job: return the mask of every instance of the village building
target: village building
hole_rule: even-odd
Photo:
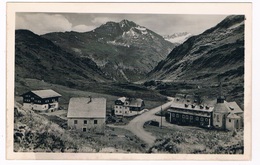
[[[132,116],[137,115],[143,113],[143,112],[145,105],[143,100],[139,98],[135,98],[119,97],[115,102],[114,107],[114,111],[116,116],[122,116],[120,117],[127,116]]]
[[[85,132],[90,131],[102,132],[105,126],[106,116],[106,99],[104,98],[81,97],[80,97],[70,98],[68,109],[67,117],[68,127],[72,129],[77,129],[77,130]]]
[[[45,112],[57,110],[59,107],[59,99],[61,96],[60,94],[50,89],[46,89],[48,90],[33,90],[25,93],[21,95],[23,98],[23,107],[26,109],[35,110],[33,111],[41,112]]]
[[[224,100],[226,99],[222,96],[217,99],[217,103],[215,105],[213,115],[213,124],[214,128],[219,129],[224,129],[231,130],[240,129],[242,126],[243,128],[243,113],[242,109],[238,106],[236,102],[228,102]]]
[[[187,95],[182,98],[177,96],[168,110],[165,116],[167,121],[171,123],[183,125],[188,125],[212,128],[223,130],[235,130],[239,129],[243,127],[243,113],[242,109],[238,106],[236,102],[229,102],[225,101],[225,97],[221,96],[217,98],[217,103],[212,106],[202,104],[199,99],[193,98]]]
[[[195,103],[198,101],[188,99],[184,101],[179,98],[177,98],[171,105],[166,114],[166,121],[170,122],[171,123],[183,125],[189,125],[205,127],[211,128],[213,122],[212,119],[213,107],[206,105],[200,104],[202,105]]]

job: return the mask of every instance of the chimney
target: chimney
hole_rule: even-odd
[[[93,97],[89,96],[89,102],[88,103],[92,102],[92,98]]]

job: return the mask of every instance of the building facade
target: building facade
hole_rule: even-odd
[[[45,112],[57,110],[59,107],[59,99],[61,96],[60,94],[50,89],[46,90],[35,90],[27,92],[21,95],[23,98],[23,106],[26,110],[27,109],[33,110],[39,112]]]
[[[219,97],[215,105],[214,106],[210,106],[203,104],[196,99],[194,100],[185,98],[181,99],[177,97],[172,104],[168,110],[165,116],[166,120],[167,121],[174,124],[195,126],[225,130],[232,130],[239,129],[243,127],[243,112],[236,102],[227,102],[224,97]]]
[[[143,112],[145,105],[143,100],[139,98],[132,98],[120,97],[115,101],[114,108],[115,115],[120,116],[132,116],[140,114]]]
[[[106,118],[106,99],[104,98],[93,98],[89,97],[89,98],[84,97],[81,97],[77,98],[71,98],[69,102],[69,104],[67,118],[68,127],[71,129],[75,129],[84,132],[93,131],[97,132],[101,132],[104,130]]]
[[[213,122],[212,119],[213,107],[208,107],[210,106],[192,104],[184,103],[178,101],[174,101],[168,110],[165,116],[167,121],[174,124],[185,125],[189,125],[205,127],[209,128],[211,127]]]

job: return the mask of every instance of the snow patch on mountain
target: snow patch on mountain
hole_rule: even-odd
[[[227,29],[230,29],[228,30],[234,29],[238,27],[243,24],[244,24],[244,22],[240,22],[240,23],[235,24]]]
[[[117,43],[114,39],[114,41],[107,41],[108,44],[116,45],[117,46],[121,46],[128,47],[129,49],[130,45],[124,43],[118,42]]]
[[[181,44],[186,41],[186,40],[192,36],[193,35],[187,32],[182,32],[180,33],[175,33],[171,35],[169,35],[163,36],[165,40],[166,40],[172,43],[176,43]]]
[[[134,27],[138,30],[144,35],[148,33],[146,28],[144,27],[143,27],[137,26],[139,27]]]

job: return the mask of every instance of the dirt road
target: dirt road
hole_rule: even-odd
[[[162,108],[163,110],[168,108],[171,104],[174,99],[175,98],[170,97],[168,98],[170,101],[166,103],[161,106],[154,108],[149,111],[142,114],[136,117],[127,124],[129,125],[123,126],[119,126],[122,128],[129,130],[139,138],[145,142],[150,146],[153,144],[156,139],[151,133],[145,131],[143,127],[144,123],[147,121],[152,120],[156,120],[160,122],[160,118],[159,116],[155,116],[155,113],[160,111],[162,106]]]

